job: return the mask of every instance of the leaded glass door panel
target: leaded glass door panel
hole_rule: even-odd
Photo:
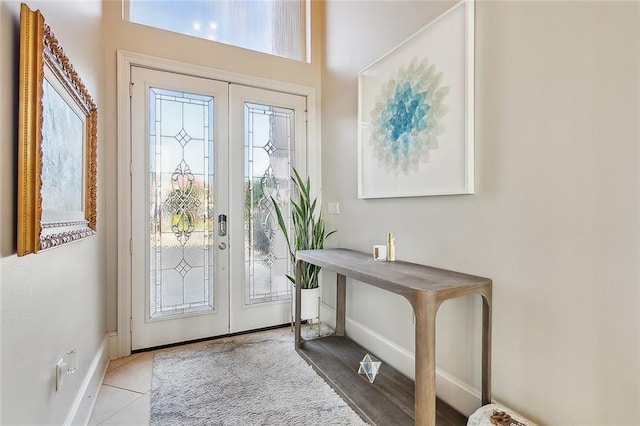
[[[132,67],[131,127],[132,267],[132,350],[146,348],[287,323],[290,319],[291,290],[285,275],[291,268],[282,234],[278,228],[271,200],[276,199],[284,211],[288,211],[290,171],[293,165],[306,174],[306,140],[305,97],[235,85],[223,82],[148,69]],[[224,215],[227,219],[227,234],[221,235],[218,219]]]
[[[134,67],[132,71],[132,180],[132,350],[226,334],[229,330],[229,293],[227,236],[219,235],[217,219],[228,211],[228,83]]]
[[[306,98],[299,96],[236,85],[230,85],[231,183],[231,217],[236,219],[231,223],[232,266],[231,271],[231,331],[236,332],[286,323],[290,321],[291,309],[291,287],[285,275],[291,268],[285,240],[278,226],[272,199],[279,204],[283,212],[289,213],[291,170],[293,165],[304,174],[306,170]]]

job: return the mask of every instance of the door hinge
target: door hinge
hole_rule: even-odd
[[[130,332],[132,335],[133,331],[133,319],[131,316],[130,321]]]
[[[133,95],[133,89],[134,83],[130,82],[129,87],[129,96],[132,97]]]
[[[134,163],[130,162],[130,166],[129,173],[130,171],[130,176],[132,176],[133,164]]]
[[[132,240],[130,240],[129,245],[129,251],[131,255],[133,251],[133,249],[132,244],[133,246]]]

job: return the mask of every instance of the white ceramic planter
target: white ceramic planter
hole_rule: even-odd
[[[301,320],[308,320],[315,319],[319,317],[319,303],[318,299],[322,296],[321,295],[320,287],[312,289],[302,289],[301,302]],[[292,313],[295,314],[295,292],[294,294],[292,308],[293,308]]]

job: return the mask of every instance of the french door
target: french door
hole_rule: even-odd
[[[304,172],[306,164],[305,97],[247,87],[214,80],[137,67],[131,67],[131,244],[132,350],[221,335],[289,322],[291,290],[284,274],[291,268],[284,239],[277,225],[273,200],[285,211],[289,211],[290,171],[293,166]]]

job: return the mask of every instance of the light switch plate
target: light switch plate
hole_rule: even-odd
[[[327,213],[331,215],[338,215],[339,213],[339,203],[337,202],[329,202],[327,205]]]

